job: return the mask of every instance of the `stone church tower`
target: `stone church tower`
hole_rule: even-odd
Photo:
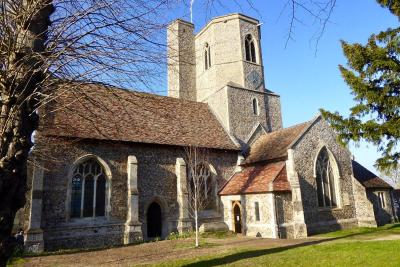
[[[207,103],[214,114],[234,140],[243,146],[250,144],[264,133],[274,131],[282,128],[280,96],[266,89],[265,85],[260,41],[261,37],[259,20],[239,14],[231,14],[215,18],[196,34],[194,34],[194,25],[188,22],[179,19],[170,24],[168,28],[168,95],[172,97]]]

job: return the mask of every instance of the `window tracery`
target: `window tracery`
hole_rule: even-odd
[[[335,183],[335,178],[332,166],[328,151],[325,146],[318,155],[316,163],[316,179],[317,185],[318,203],[319,207],[337,207],[337,191]]]
[[[254,40],[252,36],[253,35],[248,34],[245,38],[245,51],[246,61],[249,61],[255,63],[257,62],[256,56],[256,52],[255,47]]]
[[[90,159],[81,163],[75,167],[73,174],[71,186],[71,205],[70,216],[71,218],[105,216],[106,194],[107,180],[102,167],[98,161],[94,159]]]

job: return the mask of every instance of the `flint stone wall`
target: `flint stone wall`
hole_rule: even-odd
[[[368,199],[367,194],[367,192],[364,186],[356,179],[355,179],[353,175],[352,180],[353,178],[354,193],[356,212],[359,227],[376,227],[377,225],[374,214],[373,210],[373,206],[372,202]]]
[[[353,194],[351,154],[346,148],[337,143],[335,133],[323,119],[319,118],[314,123],[303,136],[294,146],[294,155],[295,167],[299,177],[305,220],[307,227],[308,234],[313,234],[345,228],[353,227],[357,225],[355,202]],[[341,206],[337,208],[319,208],[318,203],[316,181],[314,174],[314,161],[322,146],[326,146],[333,155],[338,166],[340,176],[339,181],[340,198]]]
[[[277,216],[276,221],[277,219],[278,231],[278,238],[295,238],[294,226],[293,221],[293,209],[292,194],[288,192],[289,193],[281,193],[277,192],[275,195],[275,207]]]
[[[391,197],[390,190],[386,189],[367,189],[367,196],[371,203],[372,203],[374,211],[375,219],[378,226],[384,225],[388,223],[394,222],[393,207],[392,201]],[[383,192],[384,194],[385,203],[385,207],[380,207],[379,202],[378,192]]]
[[[249,136],[257,125],[261,124],[266,131],[271,131],[268,127],[267,121],[266,104],[265,98],[268,97],[265,93],[256,91],[228,86],[228,96],[229,114],[226,115],[229,119],[230,130],[233,135],[241,141],[245,143],[250,136]],[[254,114],[253,109],[253,99],[257,99],[258,104],[258,108],[259,114]]]
[[[240,201],[242,214],[242,233],[248,236],[256,237],[273,238],[277,238],[276,230],[276,226],[273,201],[273,193],[264,193],[262,194],[249,194],[237,195],[221,196],[221,200],[223,204],[224,217],[224,221],[228,226],[229,230],[234,231],[233,204],[234,201]],[[260,220],[256,221],[255,210],[255,202],[259,202],[259,210]]]
[[[138,161],[139,220],[142,224],[142,232],[146,229],[145,208],[154,200],[162,202],[163,224],[167,227],[165,234],[175,231],[179,214],[179,207],[177,201],[177,179],[175,173],[175,166],[177,157],[184,157],[185,153],[183,147],[105,141],[87,140],[71,140],[37,136],[37,150],[46,147],[42,151],[46,157],[44,164],[44,179],[42,217],[42,226],[46,251],[67,247],[103,246],[122,244],[124,230],[122,226],[125,222],[127,217],[127,160],[129,155],[135,155]],[[68,175],[76,160],[89,154],[96,155],[105,161],[111,171],[111,193],[110,202],[111,208],[109,221],[99,222],[96,217],[96,222],[87,218],[67,221],[66,203],[69,179]],[[233,172],[237,158],[237,151],[209,150],[209,161],[215,168],[217,172],[216,180],[219,188]],[[96,237],[96,242],[89,241]]]

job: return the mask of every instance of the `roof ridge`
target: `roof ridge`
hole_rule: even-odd
[[[180,102],[193,103],[201,105],[207,105],[207,103],[194,101],[194,100],[183,99],[174,97],[161,95],[149,92],[141,91],[136,90],[138,89],[131,89],[119,87],[112,85],[100,82],[95,82],[88,81],[90,82],[82,82],[81,85],[87,85],[98,86],[104,89],[108,89],[122,91],[126,93],[132,94],[143,95],[157,99],[166,99],[175,101]]]
[[[293,128],[298,127],[302,125],[307,124],[312,122],[312,120],[308,120],[310,121],[307,121],[300,123],[284,128],[271,132],[269,133],[273,133],[281,131],[288,130]]]

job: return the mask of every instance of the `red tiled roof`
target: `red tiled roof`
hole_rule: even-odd
[[[291,189],[290,185],[287,179],[286,167],[285,162],[277,162],[264,165],[258,165],[246,167],[239,173],[236,173],[224,186],[220,191],[218,195],[236,195],[240,194],[263,193],[275,191],[290,191]]]
[[[369,188],[386,188],[390,189],[393,187],[389,185],[389,184],[379,177],[367,169],[355,160],[352,160],[353,172],[354,176],[359,182],[363,184],[364,187]]]
[[[39,130],[43,135],[70,137],[109,140],[160,144],[184,146],[192,146],[222,149],[239,150],[205,103],[201,103],[174,98],[113,88],[97,84],[84,84],[72,88],[58,87],[59,96],[44,108],[44,116]]]
[[[287,151],[290,144],[309,126],[311,122],[306,122],[291,127],[265,134],[259,137],[256,142],[252,145],[244,163],[247,164],[283,158],[287,158]]]

